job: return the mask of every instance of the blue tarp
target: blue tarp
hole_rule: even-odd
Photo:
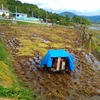
[[[59,58],[63,57],[67,59],[69,63],[68,67],[69,69],[70,70],[74,70],[74,59],[72,55],[66,51],[62,49],[58,50],[49,50],[44,57],[40,64],[40,67],[43,67],[46,63],[47,67],[52,67],[52,61],[53,59],[51,58],[57,58],[55,57]]]

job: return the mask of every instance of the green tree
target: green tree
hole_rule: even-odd
[[[7,9],[7,4],[6,0],[0,0],[0,9],[2,9],[2,3],[4,7],[5,8]]]
[[[72,19],[71,21],[74,23],[80,23],[81,19],[80,17],[75,15]]]
[[[13,16],[12,12],[11,14],[10,12],[9,17],[12,18]]]
[[[68,25],[66,23],[66,19],[62,17],[61,19],[60,17],[60,25]]]
[[[87,21],[89,20],[83,17],[77,16],[75,15],[72,19],[71,21],[74,23],[82,24],[86,25],[90,25],[91,24],[90,21]]]
[[[4,12],[2,15],[3,18],[6,16]]]
[[[66,25],[69,25],[70,21],[70,17],[68,15],[66,16],[65,17],[66,21]]]
[[[81,23],[86,25],[90,25],[91,23],[91,22],[87,20],[87,19],[82,17],[81,19]]]

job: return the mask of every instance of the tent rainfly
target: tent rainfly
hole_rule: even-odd
[[[52,67],[52,64],[53,58],[66,58],[64,59],[68,60],[68,70],[72,70],[72,72],[75,68],[74,67],[74,59],[72,55],[63,49],[58,49],[60,50],[49,50],[44,57],[40,64],[41,69],[44,65],[45,65],[50,68]]]

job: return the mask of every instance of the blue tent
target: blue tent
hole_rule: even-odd
[[[47,67],[50,67],[51,69],[52,65],[52,61],[53,59],[51,58],[58,58],[56,57],[60,58],[63,57],[67,59],[69,63],[68,66],[69,71],[70,70],[74,70],[74,59],[71,54],[70,54],[66,51],[62,49],[58,50],[49,50],[45,56],[44,57],[41,63],[40,62],[40,67],[43,67],[46,63]]]

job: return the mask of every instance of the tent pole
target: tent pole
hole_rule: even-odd
[[[64,70],[65,68],[65,63],[66,62],[62,61],[62,65],[61,70]]]
[[[57,69],[55,70],[59,71],[60,67],[60,59],[62,58],[58,58],[57,67]]]

